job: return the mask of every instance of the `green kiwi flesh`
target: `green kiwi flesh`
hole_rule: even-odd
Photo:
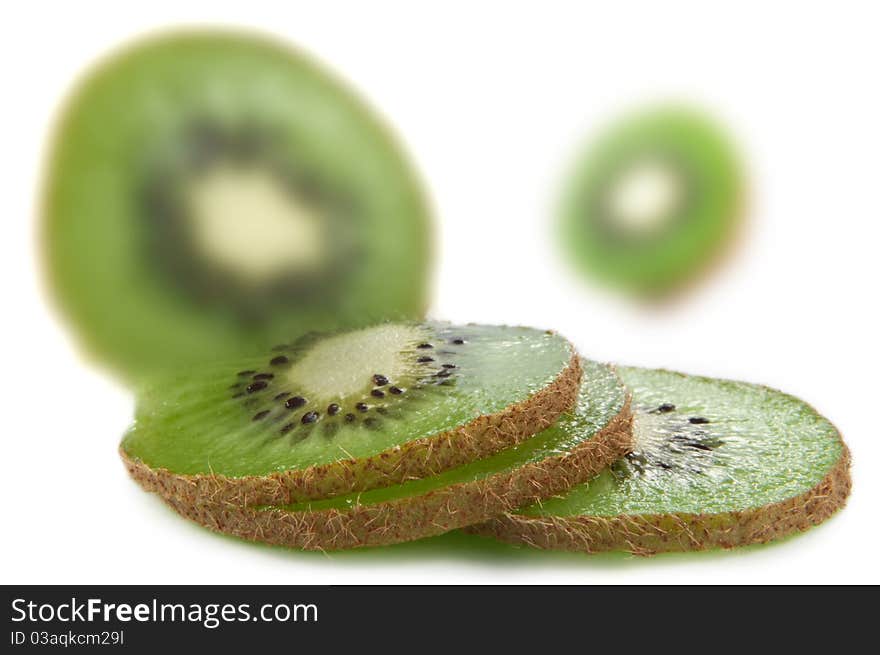
[[[277,342],[309,331],[359,326],[382,320],[421,319],[427,302],[430,220],[422,189],[405,157],[375,114],[338,80],[304,55],[259,36],[237,32],[196,31],[165,34],[140,41],[103,61],[78,85],[60,117],[48,160],[42,225],[48,283],[86,348],[131,381],[195,362],[257,353]]]
[[[741,213],[742,183],[737,158],[722,131],[708,118],[694,110],[678,107],[662,107],[627,117],[611,128],[599,143],[584,152],[575,165],[564,194],[561,212],[562,236],[573,263],[583,271],[607,283],[641,297],[653,298],[665,296],[687,283],[710,264],[730,239]]]
[[[333,491],[364,489],[442,470],[508,446],[546,427],[574,404],[581,370],[572,346],[559,335],[531,328],[427,323],[382,323],[370,327],[302,337],[292,343],[279,345],[259,357],[241,359],[163,378],[140,393],[135,424],[121,442],[122,457],[145,474],[158,471],[166,477],[185,477],[183,491],[199,476],[235,487],[238,479],[251,493],[250,502],[261,502],[250,483],[259,478],[298,473],[303,479],[346,478]],[[327,487],[301,491],[308,498],[331,493]],[[296,497],[296,490],[280,484],[281,499]],[[217,498],[216,490],[209,487],[203,494]]]
[[[475,531],[519,543],[529,543],[540,547],[590,551],[625,550],[640,554],[744,545],[779,538],[823,521],[844,503],[850,488],[848,451],[834,426],[803,401],[773,389],[752,384],[692,376],[661,370],[618,368],[618,373],[633,394],[633,450],[603,473],[565,495],[477,527]]]
[[[582,359],[583,379],[576,406],[550,427],[520,443],[492,455],[433,476],[385,488],[327,499],[273,507],[247,508],[225,503],[191,505],[172,498],[165,500],[182,515],[215,530],[251,540],[292,547],[324,550],[389,544],[435,535],[486,519],[495,514],[557,494],[603,469],[631,447],[629,403],[626,390],[610,367]]]

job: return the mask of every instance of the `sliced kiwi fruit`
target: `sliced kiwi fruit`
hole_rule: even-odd
[[[147,488],[192,504],[207,500],[245,505],[286,504],[368,490],[431,475],[498,452],[545,428],[576,402],[581,369],[573,347],[558,334],[530,328],[428,323],[383,323],[355,330],[306,335],[288,344],[280,344],[261,355],[166,377],[140,394],[135,423],[121,443],[121,454],[131,474]]]
[[[213,530],[249,540],[302,549],[329,550],[391,544],[440,534],[561,493],[599,472],[631,448],[631,418],[628,395],[621,382],[609,367],[588,361],[582,361],[583,381],[575,408],[549,428],[507,449],[435,475],[394,486],[322,500],[308,501],[282,506],[249,508],[233,503],[190,503],[168,496],[165,500],[182,515]]]
[[[48,160],[42,216],[47,282],[87,349],[128,378],[135,380],[185,364],[258,353],[277,342],[311,331],[360,326],[383,320],[420,319],[426,306],[430,219],[422,188],[406,158],[376,114],[330,73],[302,54],[265,38],[247,33],[200,30],[165,34],[137,42],[101,62],[78,86],[60,116]]]
[[[641,297],[652,299],[669,295],[691,281],[711,263],[730,240],[740,217],[743,193],[740,169],[736,155],[721,129],[699,111],[680,107],[666,106],[641,112],[623,119],[578,159],[566,187],[561,210],[562,237],[573,263],[588,274]]]
[[[825,520],[844,504],[850,490],[849,453],[836,428],[803,401],[764,386],[692,376],[661,370],[619,368],[618,373],[631,390],[633,406],[633,450],[594,479],[573,489],[570,493],[523,510],[497,517],[470,530],[506,541],[540,548],[593,552],[620,550],[642,555],[671,551],[687,551],[732,547],[766,542],[804,530]]]

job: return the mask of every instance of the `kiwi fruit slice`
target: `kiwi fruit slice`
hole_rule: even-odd
[[[624,118],[578,159],[566,188],[561,209],[562,237],[573,263],[588,274],[643,298],[666,297],[690,281],[714,259],[730,239],[741,213],[742,183],[738,161],[722,130],[703,114],[691,109],[667,106],[646,111]]]
[[[122,441],[121,454],[131,474],[144,486],[188,503],[285,504],[368,490],[434,474],[496,453],[547,427],[576,402],[581,369],[573,347],[558,334],[530,328],[428,323],[382,323],[367,328],[308,335],[275,347],[261,355],[166,377],[139,395],[135,424]]]
[[[633,394],[633,450],[594,479],[563,496],[474,527],[472,531],[507,541],[541,548],[593,552],[620,550],[642,555],[671,551],[687,551],[733,547],[766,542],[804,530],[825,520],[844,504],[851,487],[848,450],[834,426],[801,400],[764,386],[637,368],[619,368],[618,373]]]
[[[165,499],[178,513],[213,530],[249,540],[302,549],[325,550],[386,545],[440,534],[563,492],[594,475],[628,451],[631,446],[631,418],[627,392],[610,367],[583,360],[583,381],[575,408],[550,427],[537,434],[495,454],[434,475],[393,486],[322,500],[308,501],[282,506],[250,508],[231,503],[188,503],[172,497]]]
[[[430,219],[421,185],[386,126],[344,84],[300,52],[251,33],[199,30],[154,36],[135,43],[101,62],[75,89],[59,119],[48,160],[42,216],[47,282],[87,349],[132,381],[195,362],[252,354],[309,331],[361,326],[384,320],[421,319],[426,306]]]

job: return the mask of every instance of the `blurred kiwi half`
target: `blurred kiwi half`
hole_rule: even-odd
[[[383,320],[422,318],[427,303],[430,216],[419,180],[386,126],[360,98],[308,56],[264,36],[235,31],[197,30],[165,33],[142,39],[107,57],[83,78],[62,111],[51,145],[45,181],[42,226],[47,279],[56,300],[88,350],[131,381],[188,364],[256,353],[309,331],[359,326]]]

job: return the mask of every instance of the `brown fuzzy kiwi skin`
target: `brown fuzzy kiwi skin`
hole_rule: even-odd
[[[595,475],[631,449],[632,415],[628,399],[619,414],[594,436],[568,452],[479,480],[451,485],[425,494],[368,505],[356,505],[349,509],[331,509],[311,511],[290,511],[282,509],[252,509],[231,503],[191,504],[174,497],[164,497],[165,501],[181,515],[214,531],[249,540],[280,546],[323,551],[392,544],[442,534],[562,493]]]
[[[587,553],[622,551],[641,556],[648,556],[666,552],[682,552],[732,548],[765,543],[801,532],[821,523],[844,506],[851,489],[850,453],[844,444],[841,456],[819,483],[804,493],[767,506],[723,513],[709,514],[682,513],[608,516],[538,517],[507,513],[466,529],[471,534],[493,537],[502,542],[530,546],[538,549],[572,551]]]
[[[582,373],[579,356],[571,344],[572,356],[567,366],[552,382],[523,401],[513,404],[496,413],[481,416],[468,423],[445,432],[417,439],[366,458],[340,460],[322,465],[259,476],[232,477],[215,474],[183,475],[160,468],[154,469],[120,449],[120,455],[130,475],[144,488],[187,505],[203,503],[240,506],[281,505],[328,498],[402,483],[406,481],[430,476],[494,454],[519,443],[553,424],[561,414],[573,408],[577,400]]]

